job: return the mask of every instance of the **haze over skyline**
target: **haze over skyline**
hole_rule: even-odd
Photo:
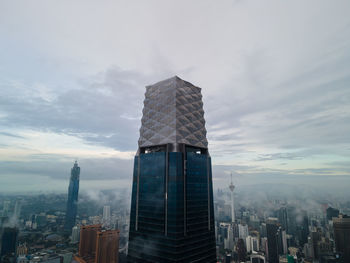
[[[211,1],[135,1],[131,2],[111,1],[53,1],[29,1],[0,1],[0,192],[67,191],[70,169],[76,158],[81,168],[81,189],[97,189],[123,187],[131,188],[133,158],[137,149],[145,86],[176,75],[202,88],[208,141],[213,163],[213,175],[214,187],[223,187],[229,184],[231,170],[235,184],[281,183],[325,185],[344,189],[350,182],[350,56],[350,1],[344,1]]]

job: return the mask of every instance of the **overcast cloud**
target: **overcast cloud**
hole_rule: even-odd
[[[213,160],[215,186],[220,187],[227,185],[229,173],[233,172],[236,184],[253,184],[261,182],[279,182],[298,183],[303,180],[309,185],[317,175],[317,182],[327,184],[331,178],[341,186],[345,182],[350,182],[350,1],[345,1],[199,1],[38,1],[0,1],[0,191],[45,191],[50,184],[57,184],[56,190],[66,190],[71,166],[76,158],[82,168],[81,180],[89,187],[111,188],[117,186],[129,187],[131,181],[133,156],[136,151],[141,120],[145,86],[176,75],[202,88],[210,152]]]

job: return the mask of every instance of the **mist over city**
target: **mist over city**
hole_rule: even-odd
[[[0,263],[124,263],[182,262],[263,263],[350,263],[350,2],[343,0],[277,1],[226,0],[164,1],[86,1],[0,0]]]

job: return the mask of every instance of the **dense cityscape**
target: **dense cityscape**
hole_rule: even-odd
[[[318,200],[310,200],[308,195],[298,197],[298,193],[296,188],[296,195],[278,196],[273,192],[267,193],[261,187],[238,189],[231,191],[230,182],[228,178],[228,187],[224,189],[217,189],[214,194],[215,221],[217,258],[217,262],[321,262],[348,262],[346,261],[335,261],[349,251],[339,235],[350,236],[349,219],[344,214],[350,214],[350,201],[341,200],[325,200],[320,193]],[[0,195],[1,211],[1,262],[17,262],[21,263],[40,262],[54,263],[58,262],[71,263],[79,254],[80,230],[81,226],[100,225],[106,230],[119,230],[116,254],[119,258],[119,262],[126,262],[127,245],[128,241],[130,205],[131,191],[116,190],[100,191],[89,196],[81,188],[77,209],[77,220],[70,231],[65,231],[65,225],[67,198],[67,194]],[[232,217],[232,204],[234,205],[234,217]],[[232,197],[231,193],[234,193],[234,203],[232,203]]]

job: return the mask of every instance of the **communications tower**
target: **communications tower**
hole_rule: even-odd
[[[231,192],[231,219],[232,223],[235,223],[235,217],[234,202],[234,190],[235,186],[233,185],[232,178],[232,172],[231,175],[231,184],[230,182],[229,188]]]

